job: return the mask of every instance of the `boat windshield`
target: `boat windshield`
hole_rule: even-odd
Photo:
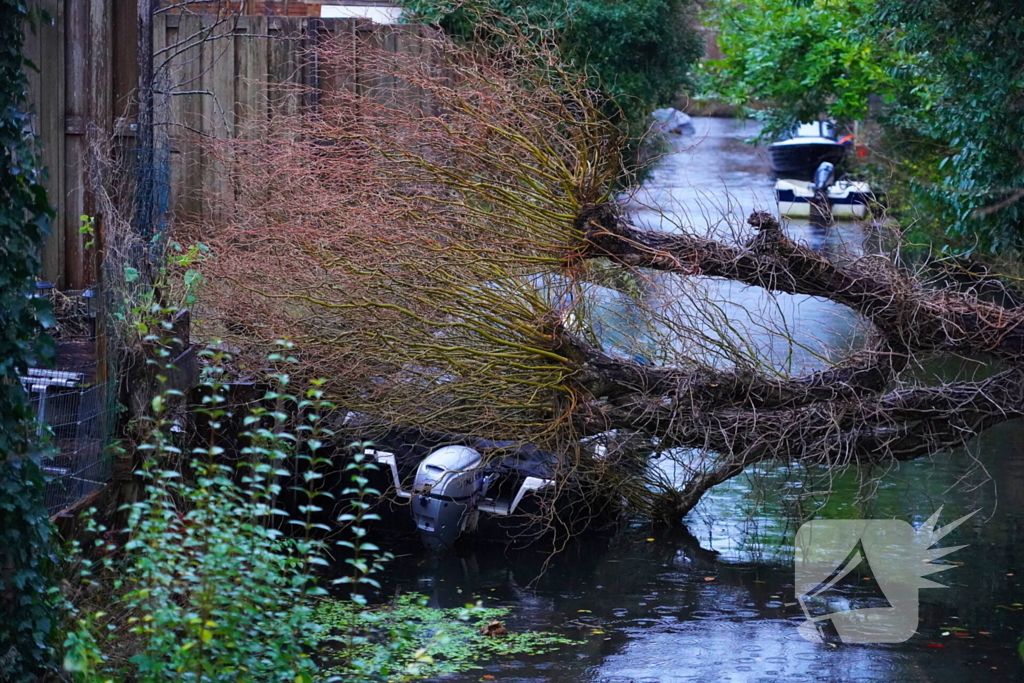
[[[799,123],[791,137],[821,137],[833,140],[836,138],[834,122],[826,121],[817,121],[819,122]]]

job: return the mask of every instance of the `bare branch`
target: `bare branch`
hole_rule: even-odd
[[[1024,353],[1024,311],[1007,309],[949,289],[931,291],[883,257],[866,257],[850,264],[835,263],[822,254],[788,240],[773,215],[756,211],[748,221],[759,232],[743,245],[733,245],[693,235],[639,230],[620,218],[611,207],[595,207],[581,214],[580,223],[586,237],[585,258],[606,257],[630,267],[655,269],[683,274],[726,278],[776,292],[816,296],[844,305],[866,317],[877,327],[892,349],[916,352],[985,353],[1006,359],[1019,359]]]

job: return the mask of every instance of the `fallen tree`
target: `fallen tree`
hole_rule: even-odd
[[[412,427],[535,444],[563,455],[564,477],[614,488],[636,507],[678,522],[712,487],[759,463],[773,462],[811,467],[880,467],[964,445],[983,430],[1024,413],[1024,310],[993,303],[981,293],[992,283],[980,278],[958,285],[897,263],[890,253],[820,253],[792,240],[772,215],[756,211],[745,226],[697,227],[666,214],[670,230],[639,227],[613,189],[623,141],[582,78],[549,49],[509,35],[490,51],[459,48],[440,35],[427,35],[416,55],[323,40],[318,57],[335,73],[370,69],[381,88],[320,93],[316,110],[270,117],[218,149],[232,170],[234,197],[227,221],[187,226],[212,243],[217,257],[210,261],[207,330],[262,358],[265,346],[284,336],[297,342],[309,375],[327,378],[329,391],[342,406]],[[853,312],[864,340],[852,348],[811,348],[801,363],[786,362],[750,341],[748,331],[773,335],[786,347],[807,349],[775,309],[737,310],[735,302],[717,298],[710,286],[724,280],[765,291],[766,297],[815,297]],[[990,376],[926,385],[915,372],[924,362],[943,357],[978,358],[996,369]],[[670,479],[649,460],[627,467],[595,443],[621,443],[625,434],[675,463],[682,474]]]

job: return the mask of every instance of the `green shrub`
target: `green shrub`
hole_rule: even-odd
[[[287,458],[298,458],[296,446],[306,436],[302,458],[308,461],[306,486],[316,479],[318,441],[324,436],[317,411],[325,407],[315,387],[301,400],[284,394],[288,375],[276,376],[279,389],[267,395],[269,401],[289,400],[304,407],[307,418],[295,433],[286,431],[287,414],[259,408],[246,418],[253,446],[243,450],[248,459],[232,468],[216,461],[223,451],[218,445],[195,451],[187,467],[175,467],[182,452],[170,437],[173,422],[167,415],[175,391],[153,398],[154,419],[141,474],[145,482],[144,498],[130,506],[123,553],[104,541],[103,571],[113,577],[110,616],[100,612],[86,615],[67,639],[65,665],[82,683],[129,679],[141,683],[176,681],[311,681],[316,668],[310,656],[319,629],[312,620],[313,598],[324,591],[316,585],[314,570],[323,560],[323,544],[312,537],[315,491],[307,497],[307,519],[290,520],[301,532],[287,537],[275,522],[287,515],[275,505],[289,471],[281,466]],[[214,427],[227,416],[218,370],[225,360],[221,354],[206,352],[211,369],[203,411]]]

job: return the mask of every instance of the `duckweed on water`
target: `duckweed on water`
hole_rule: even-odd
[[[547,632],[509,632],[496,636],[484,635],[481,631],[487,624],[508,615],[509,608],[487,608],[479,605],[460,609],[443,609],[427,607],[427,597],[417,594],[404,594],[388,605],[370,608],[346,600],[324,600],[315,611],[314,620],[330,634],[321,644],[324,666],[328,674],[343,675],[371,671],[385,680],[410,680],[456,673],[479,667],[496,657],[538,655],[581,642]]]

